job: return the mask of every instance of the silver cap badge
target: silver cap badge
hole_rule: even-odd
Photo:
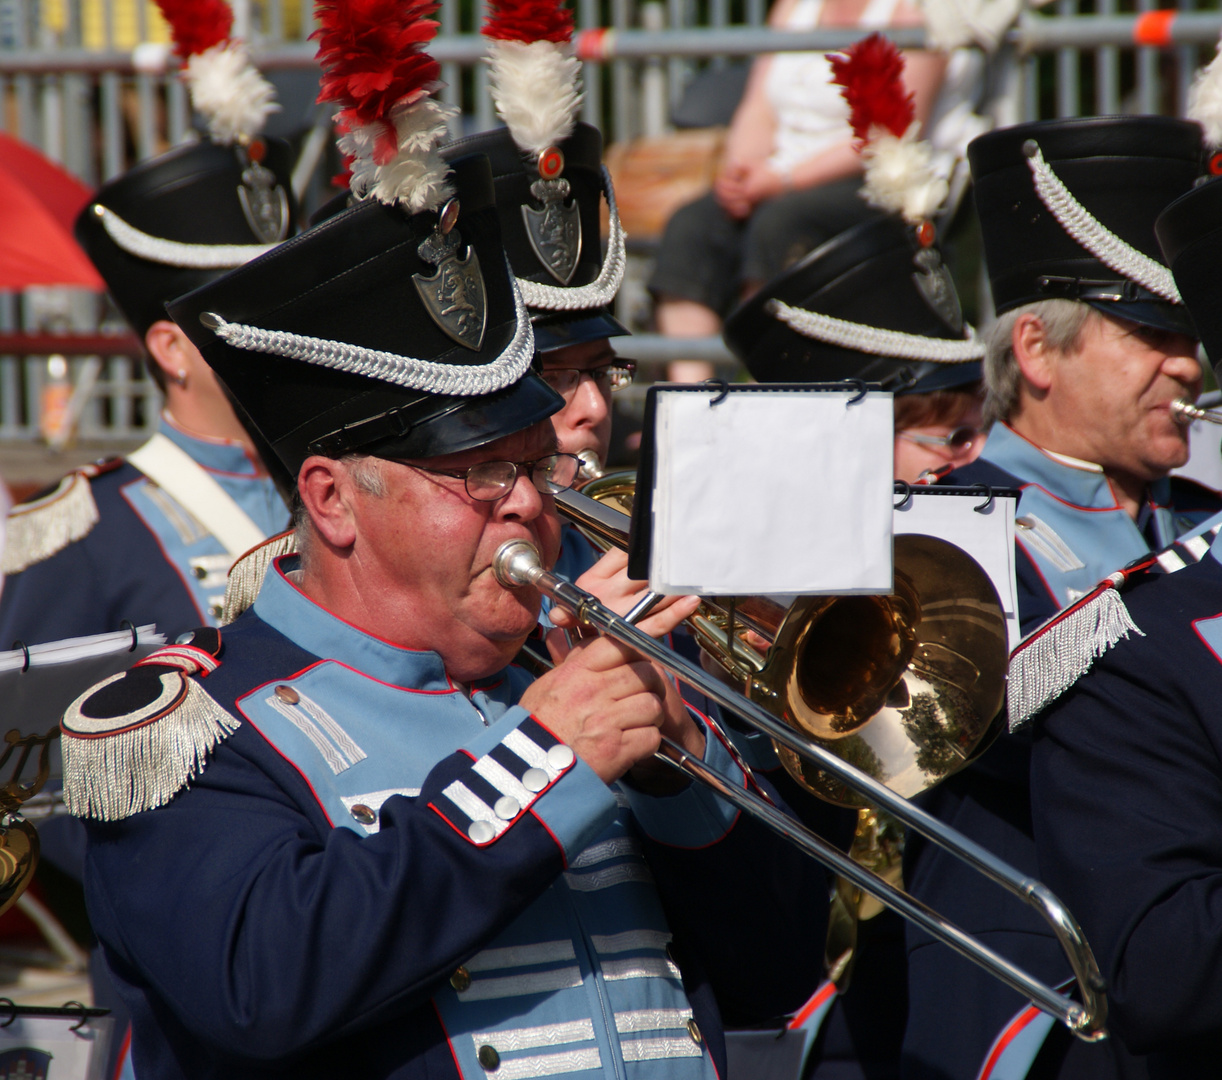
[[[551,147],[539,156],[538,167],[540,178],[531,184],[531,194],[544,206],[540,211],[523,205],[522,213],[528,239],[537,258],[560,284],[567,285],[571,281],[577,266],[582,246],[582,234],[579,207],[575,201],[568,202],[571,187],[568,181],[559,177],[565,165],[563,154],[557,147]]]
[[[436,229],[417,249],[421,259],[436,266],[436,273],[431,276],[414,274],[413,279],[427,312],[436,324],[454,341],[474,351],[481,349],[486,327],[487,310],[485,289],[477,254],[469,245],[462,258],[457,254],[463,240],[455,227],[459,213],[458,199],[451,199],[440,212]]]
[[[236,190],[245,216],[255,236],[264,244],[278,243],[287,237],[290,215],[287,194],[277,182],[275,174],[261,163],[265,152],[265,145],[261,139],[255,139],[247,146],[238,150],[243,161],[242,184]]]

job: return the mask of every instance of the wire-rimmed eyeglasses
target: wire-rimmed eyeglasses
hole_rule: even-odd
[[[462,470],[447,470],[435,469],[403,461],[398,462],[419,471],[463,480],[468,495],[478,501],[495,502],[511,493],[521,470],[526,470],[534,487],[543,494],[554,494],[570,487],[575,481],[581,466],[581,460],[574,454],[556,453],[531,461],[518,462],[506,461],[485,461]]]
[[[612,392],[620,390],[631,385],[637,366],[635,361],[618,357],[616,362],[586,369],[578,368],[544,368],[541,372],[542,377],[552,388],[566,398],[570,397],[576,392],[583,376],[589,376],[600,390],[608,386]]]
[[[973,426],[963,425],[952,430],[949,434],[942,436],[926,435],[906,430],[897,433],[899,437],[921,445],[941,447],[954,452],[963,452],[971,448],[974,443],[981,435],[981,430]]]

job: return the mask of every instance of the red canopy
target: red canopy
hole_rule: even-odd
[[[19,290],[38,285],[78,286],[102,292],[106,286],[72,235],[72,227],[76,216],[92,197],[92,190],[33,148],[0,131],[0,290]]]

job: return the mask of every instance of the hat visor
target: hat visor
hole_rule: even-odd
[[[1116,301],[1091,298],[1083,301],[1102,314],[1107,315],[1157,329],[1185,335],[1197,340],[1199,336],[1185,305],[1156,300]]]
[[[493,394],[467,397],[437,396],[434,405],[425,417],[414,418],[411,429],[400,436],[382,440],[360,447],[360,452],[387,458],[429,458],[457,453],[478,447],[524,430],[548,418],[563,408],[564,399],[533,371],[508,388]]]
[[[981,361],[970,361],[956,364],[936,364],[931,372],[917,379],[913,385],[901,391],[897,391],[897,396],[963,388],[979,382],[983,377]]]
[[[544,353],[572,345],[608,338],[630,335],[630,331],[604,308],[570,313],[551,313],[542,316],[532,315],[532,322],[537,352]]]

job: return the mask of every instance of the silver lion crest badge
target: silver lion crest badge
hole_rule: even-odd
[[[255,139],[241,152],[245,166],[242,173],[242,183],[237,190],[240,203],[250,228],[261,243],[274,244],[283,241],[288,234],[290,215],[287,193],[277,182],[275,174],[261,163],[267,149],[262,140]]]
[[[913,280],[926,303],[955,334],[962,334],[964,327],[962,312],[949,270],[942,262],[939,252],[934,247],[923,247],[913,258],[918,270],[913,276]]]
[[[440,212],[436,231],[417,248],[420,258],[436,266],[436,272],[431,276],[413,274],[413,281],[430,317],[451,339],[475,352],[481,348],[486,327],[487,309],[485,289],[477,254],[470,246],[460,258],[461,236],[455,228],[459,213],[459,200],[451,199]]]
[[[577,267],[582,245],[582,234],[579,207],[575,201],[569,201],[571,187],[568,181],[559,177],[564,167],[564,156],[558,148],[552,147],[540,154],[538,162],[539,179],[531,183],[531,194],[544,206],[540,211],[523,205],[522,214],[528,239],[538,259],[561,285],[568,285]]]

